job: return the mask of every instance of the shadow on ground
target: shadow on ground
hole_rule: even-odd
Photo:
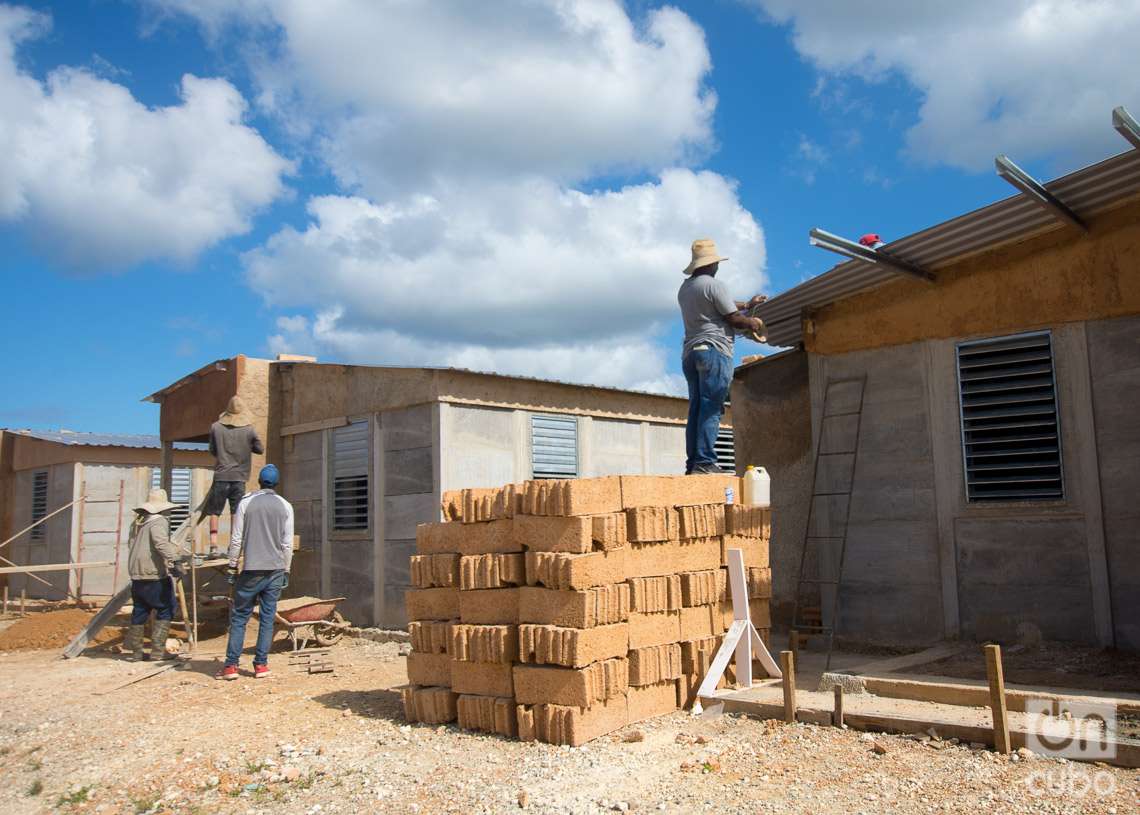
[[[367,718],[384,719],[400,724],[406,723],[402,700],[399,692],[391,689],[378,689],[363,691],[341,690],[314,696],[313,700],[329,708],[340,710],[350,709],[353,714]]]

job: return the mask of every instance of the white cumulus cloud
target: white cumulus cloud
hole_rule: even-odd
[[[1005,151],[1019,159],[1049,158],[1068,163],[1091,161],[1126,148],[1109,124],[1110,110],[1121,103],[1140,109],[1140,73],[1137,69],[1136,44],[1140,39],[1140,0],[963,0],[953,3],[876,0],[854,3],[838,0],[747,0],[777,22],[792,24],[794,47],[827,75],[854,76],[873,82],[898,73],[923,94],[917,121],[906,134],[907,152],[921,162],[946,164],[970,170],[990,169],[994,155]]]
[[[152,109],[138,102],[127,88],[79,68],[57,67],[42,82],[19,68],[17,46],[49,28],[49,18],[23,8],[0,5],[0,200],[0,219],[19,222],[49,253],[80,268],[121,267],[152,259],[188,260],[217,241],[248,231],[252,215],[285,192],[282,177],[292,166],[242,121],[247,103],[229,82],[187,75],[182,78],[179,104]]]

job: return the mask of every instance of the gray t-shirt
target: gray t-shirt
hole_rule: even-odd
[[[725,315],[738,311],[737,305],[722,282],[707,274],[693,275],[681,284],[678,294],[678,301],[681,309],[685,331],[683,347],[683,358],[696,345],[707,344],[729,357],[733,356],[734,332],[725,320]]]
[[[249,478],[251,466],[251,453],[264,454],[264,446],[253,426],[232,427],[215,422],[211,426],[209,438],[209,450],[216,459],[214,481],[246,482]]]

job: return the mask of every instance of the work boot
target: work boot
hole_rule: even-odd
[[[144,630],[144,625],[135,625],[131,624],[127,630],[123,647],[128,656],[131,661],[138,661],[144,658],[143,644]]]
[[[158,659],[167,659],[173,657],[168,657],[166,650],[166,643],[170,628],[170,620],[155,620],[152,630],[151,641],[151,658]]]

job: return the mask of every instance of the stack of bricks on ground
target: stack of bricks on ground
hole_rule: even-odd
[[[409,686],[403,690],[407,720],[429,723],[457,721],[462,728],[551,743],[578,745],[629,724],[689,706],[733,617],[725,566],[729,548],[743,549],[752,621],[767,642],[771,580],[768,557],[770,510],[726,503],[726,487],[741,495],[740,479],[728,475],[675,476],[622,476],[556,481],[538,480],[497,489],[465,490],[443,496],[444,522],[418,526],[417,553],[411,560],[412,589],[406,595],[413,653],[408,656]]]

